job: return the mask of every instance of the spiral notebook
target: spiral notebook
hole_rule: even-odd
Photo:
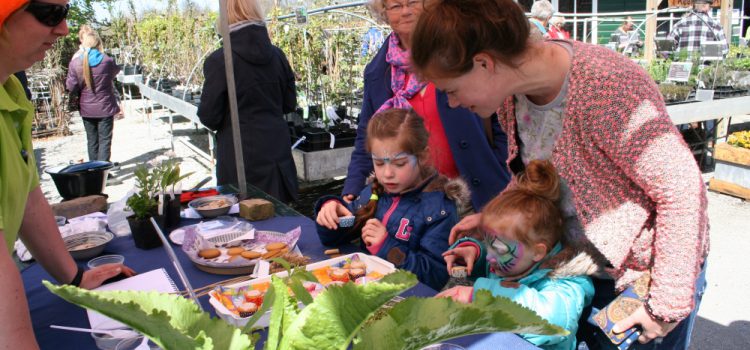
[[[95,289],[97,291],[131,290],[134,291],[154,291],[168,293],[178,292],[179,290],[172,279],[164,268],[159,268],[118,281],[107,284]],[[87,309],[89,322],[92,329],[107,329],[130,328],[125,325],[108,317]]]

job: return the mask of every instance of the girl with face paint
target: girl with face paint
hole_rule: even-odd
[[[502,193],[487,204],[482,212],[481,239],[467,237],[458,241],[443,255],[449,271],[458,262],[466,263],[470,277],[476,279],[472,287],[461,286],[452,288],[440,293],[437,297],[450,297],[459,302],[470,303],[475,293],[483,289],[495,296],[504,296],[534,311],[547,320],[569,331],[569,336],[544,336],[521,334],[525,339],[544,349],[575,349],[576,342],[575,335],[583,308],[590,303],[594,293],[592,281],[587,275],[596,271],[596,265],[591,261],[583,258],[574,248],[566,246],[563,236],[563,221],[558,204],[560,196],[559,178],[550,161],[533,160],[529,163],[524,173]]]
[[[459,213],[465,212],[470,205],[470,196],[467,186],[461,179],[449,180],[435,169],[429,162],[428,135],[423,119],[412,110],[392,109],[377,113],[368,123],[366,147],[371,156],[374,174],[370,179],[371,183],[361,192],[358,199],[348,203],[341,197],[327,196],[320,199],[316,205],[316,217],[318,233],[322,243],[331,246],[347,243],[357,238],[361,240],[363,249],[393,263],[397,268],[406,269],[416,274],[420,281],[435,289],[441,289],[448,279],[441,253],[448,249],[448,236],[451,227],[459,221]],[[345,227],[341,217],[351,216],[356,215],[355,227]]]

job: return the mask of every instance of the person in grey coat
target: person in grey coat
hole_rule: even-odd
[[[296,200],[298,192],[297,173],[292,155],[289,129],[283,115],[296,109],[296,91],[294,75],[285,55],[278,47],[272,45],[267,29],[263,20],[264,16],[255,0],[228,0],[228,11],[239,115],[239,120],[246,181],[278,199],[287,203]],[[218,185],[237,184],[237,175],[224,60],[224,48],[219,48],[206,59],[203,67],[205,80],[197,113],[202,123],[210,129],[216,131],[216,176]]]

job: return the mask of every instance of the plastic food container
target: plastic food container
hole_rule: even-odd
[[[102,350],[113,350],[117,348],[118,344],[124,340],[129,339],[141,339],[140,334],[134,331],[128,329],[128,330],[122,329],[124,330],[118,331],[120,335],[116,337],[113,337],[109,335],[100,333],[91,333],[91,335],[94,340],[97,347]]]
[[[111,255],[104,255],[90,260],[87,264],[88,268],[92,269],[101,265],[107,264],[118,263],[122,264],[125,260],[124,256],[115,254]]]
[[[361,253],[354,253],[306,265],[307,271],[313,271],[322,268],[336,266],[355,259],[365,263],[368,272],[376,272],[383,275],[396,271],[395,266],[391,263],[378,257]],[[251,317],[243,318],[233,313],[223,305],[221,301],[214,297],[213,292],[210,295],[209,303],[215,308],[216,313],[219,317],[235,327],[244,327]],[[228,288],[237,288],[251,285],[268,284],[271,280],[271,275],[226,286]],[[268,327],[270,320],[270,314],[270,310],[259,318],[254,327]],[[285,277],[288,273],[285,271],[273,274],[280,277]]]

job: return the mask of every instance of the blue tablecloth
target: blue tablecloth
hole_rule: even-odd
[[[52,329],[48,326],[52,324],[89,328],[87,316],[84,309],[69,303],[54,295],[41,284],[42,280],[55,281],[38,264],[34,264],[22,272],[22,276],[30,308],[33,326],[37,341],[42,349],[96,349],[94,341],[90,334]],[[103,254],[120,254],[126,257],[125,263],[133,269],[144,272],[160,267],[164,267],[180,288],[184,289],[176,271],[169,261],[163,247],[147,250],[136,249],[131,237],[117,238],[108,244]],[[307,217],[297,216],[295,217],[276,217],[263,221],[253,222],[256,228],[263,230],[271,230],[285,232],[299,226],[303,229],[298,245],[302,252],[316,261],[327,259],[324,253],[325,247],[321,245],[316,233],[314,222]],[[535,349],[532,345],[515,335],[507,333],[499,333],[488,335],[466,337],[450,341],[472,349]],[[182,251],[179,246],[173,245],[193,287],[197,288],[233,277],[210,274],[197,269]],[[420,284],[403,295],[430,296],[436,292],[425,285]],[[199,299],[205,310],[210,311],[213,315],[213,309],[208,302],[208,296]],[[357,247],[342,247],[342,253],[354,252]],[[195,224],[198,220],[183,220],[183,225]],[[79,261],[81,265],[86,261]]]

